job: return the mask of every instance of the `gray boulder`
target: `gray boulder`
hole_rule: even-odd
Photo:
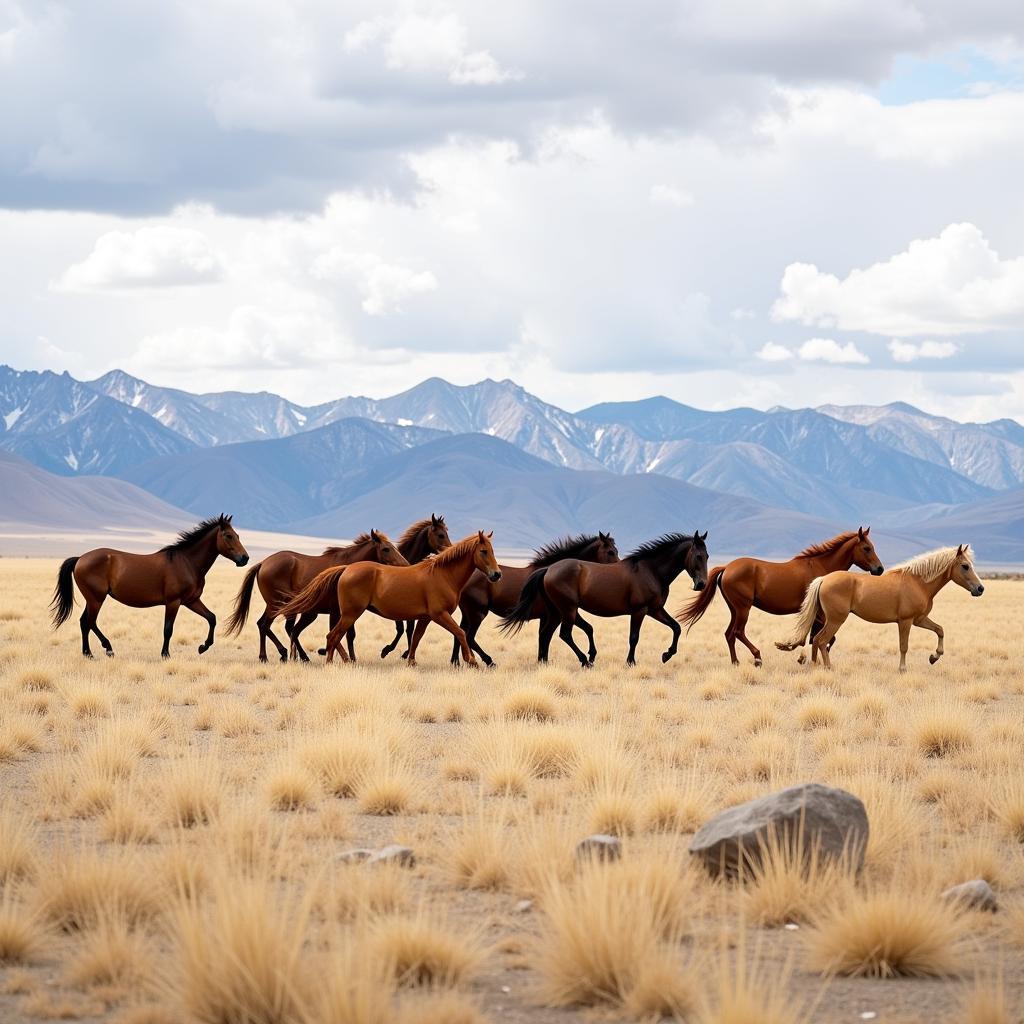
[[[998,909],[998,901],[994,891],[988,882],[982,879],[975,879],[954,886],[942,892],[942,898],[954,903],[963,908],[995,913]]]
[[[617,837],[605,834],[594,834],[580,841],[576,847],[576,855],[578,859],[594,859],[604,861],[612,861],[620,859],[622,854],[622,842]]]
[[[808,856],[814,850],[821,859],[846,858],[851,868],[858,872],[862,866],[870,828],[862,800],[847,791],[815,783],[792,787],[725,810],[704,824],[694,837],[689,847],[691,854],[700,858],[712,876],[737,877],[742,865],[757,866],[767,843],[774,840],[789,846],[799,840],[801,848]]]
[[[348,864],[365,862],[374,856],[374,850],[366,848],[358,848],[336,854],[335,863]]]
[[[372,854],[368,860],[369,864],[395,863],[402,867],[413,867],[416,863],[416,856],[411,847],[393,844],[384,847]]]

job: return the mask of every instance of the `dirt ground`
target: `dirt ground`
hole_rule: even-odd
[[[1022,582],[992,580],[980,600],[950,585],[931,616],[946,627],[946,656],[930,667],[933,635],[914,630],[907,675],[897,675],[897,630],[851,620],[839,634],[831,675],[773,649],[789,622],[754,613],[748,630],[766,654],[763,669],[728,664],[721,598],[663,666],[668,630],[646,623],[635,670],[624,667],[627,619],[597,621],[598,661],[585,673],[556,637],[551,665],[536,666],[534,628],[508,640],[487,620],[479,641],[499,662],[493,671],[451,670],[449,637],[431,626],[415,669],[377,654],[394,626],[370,616],[360,621],[357,665],[258,664],[255,611],[243,633],[197,655],[205,624],[182,610],[168,662],[159,659],[162,612],[105,604],[100,620],[117,657],[83,660],[76,616],[52,633],[47,612],[58,559],[0,559],[0,1020],[296,1022],[629,1020],[671,1014],[694,1021],[1020,1021],[1024,1010],[1024,683],[1018,653]],[[865,867],[859,878],[780,872],[743,887],[710,880],[686,849],[696,827],[727,806],[807,780],[842,786],[864,799],[872,829]],[[844,976],[827,968],[822,949],[863,949],[875,932],[892,945],[893,977]],[[949,885],[982,876],[1001,902],[998,913],[958,912],[938,896]],[[579,866],[574,844],[595,831],[621,835],[624,855],[618,864]],[[337,854],[392,842],[412,847],[415,866],[340,863]],[[209,578],[205,601],[224,622],[243,572],[221,561]],[[692,595],[680,584],[669,601],[672,611]]]

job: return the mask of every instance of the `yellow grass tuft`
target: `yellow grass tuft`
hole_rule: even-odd
[[[9,886],[0,893],[0,963],[6,966],[15,963],[27,963],[35,959],[45,944],[46,935],[42,920],[38,913],[27,908],[15,898],[13,891]]]
[[[504,701],[502,706],[504,715],[508,719],[544,722],[553,721],[557,716],[557,704],[547,691],[537,685],[514,690]]]
[[[6,886],[33,873],[36,865],[36,831],[28,814],[16,807],[12,800],[8,799],[0,807],[0,886]]]
[[[384,915],[371,923],[368,944],[375,959],[386,966],[388,974],[401,986],[454,987],[470,979],[486,954],[481,934],[473,927],[462,924],[456,929],[443,918],[421,907],[411,916]]]
[[[68,981],[76,986],[137,984],[146,976],[149,965],[149,957],[144,941],[124,916],[101,914],[94,927],[82,937],[78,949],[67,970]]]

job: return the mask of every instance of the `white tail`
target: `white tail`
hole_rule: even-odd
[[[776,642],[776,647],[781,650],[790,651],[800,646],[804,646],[819,610],[819,593],[824,577],[816,577],[809,585],[800,609],[799,616],[789,640],[784,642]]]

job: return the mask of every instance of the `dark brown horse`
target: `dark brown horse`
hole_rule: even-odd
[[[557,540],[537,550],[529,563],[522,567],[499,565],[503,576],[494,584],[482,573],[476,572],[461,593],[459,605],[462,614],[460,623],[470,647],[489,668],[496,664],[476,641],[477,632],[488,614],[507,615],[515,608],[524,585],[533,572],[567,558],[604,564],[618,562],[618,553],[614,539],[607,533],[595,535],[580,535]],[[546,661],[551,638],[558,621],[551,616],[545,617],[546,605],[538,594],[530,617],[543,619],[539,636],[538,660]],[[592,627],[578,614],[575,623],[587,636],[589,644],[589,659],[592,664],[597,654]],[[460,645],[454,640],[451,664],[458,665],[460,660]]]
[[[648,616],[668,626],[673,634],[671,645],[661,656],[666,663],[677,651],[681,627],[664,609],[671,584],[684,569],[690,575],[695,590],[702,590],[707,580],[706,534],[687,535],[672,533],[643,544],[621,561],[611,564],[597,564],[574,559],[563,560],[533,573],[524,586],[518,603],[511,613],[503,618],[501,629],[514,635],[531,616],[535,600],[540,594],[560,622],[559,635],[575,654],[584,668],[591,666],[588,658],[572,639],[572,628],[579,609],[601,616],[630,615],[629,647],[626,664],[632,667],[643,620]]]
[[[288,651],[273,632],[272,625],[282,605],[321,571],[359,561],[374,561],[394,565],[408,565],[407,561],[387,536],[373,529],[368,534],[362,534],[348,546],[327,547],[321,555],[305,555],[292,551],[278,551],[249,569],[236,598],[234,608],[227,623],[226,635],[231,636],[240,632],[247,619],[254,586],[258,585],[266,605],[263,613],[257,621],[260,639],[259,661],[267,662],[266,642],[269,637],[283,662],[288,660]],[[329,602],[320,612],[332,615],[332,624],[337,618],[337,606]],[[294,647],[302,660],[309,661],[308,656],[296,640]],[[317,617],[318,612],[311,611],[301,625],[302,629]],[[294,620],[286,620],[286,629],[290,637],[295,630]]]
[[[96,624],[98,613],[107,595],[133,608],[165,605],[162,657],[167,658],[174,623],[179,607],[184,606],[206,620],[209,626],[208,637],[197,649],[201,655],[213,645],[216,617],[201,601],[206,576],[218,556],[222,556],[244,567],[249,557],[231,523],[232,516],[221,516],[205,520],[190,530],[183,531],[175,542],[152,554],[140,555],[107,548],[94,549],[82,555],[66,559],[61,565],[51,606],[55,629],[70,617],[74,601],[72,580],[77,584],[85,601],[85,608],[80,619],[83,655],[90,658],[89,631],[95,633],[108,657],[115,655],[110,642]]]
[[[732,615],[725,636],[733,665],[737,664],[736,639],[740,640],[753,654],[755,667],[762,664],[761,651],[746,637],[745,628],[752,606],[773,615],[794,614],[800,610],[807,589],[812,580],[833,571],[848,570],[854,565],[875,575],[883,573],[883,567],[868,536],[871,527],[862,528],[855,532],[847,532],[807,548],[788,561],[780,563],[751,558],[739,558],[723,566],[713,568],[705,591],[677,613],[677,619],[689,628],[701,618],[715,596],[716,588],[720,589]],[[818,622],[811,636],[821,627]]]
[[[330,663],[336,650],[346,662],[350,660],[341,646],[341,640],[359,617],[372,608],[379,615],[399,621],[416,620],[407,663],[414,666],[417,647],[429,623],[437,622],[459,639],[466,663],[475,666],[476,661],[466,642],[464,633],[452,617],[462,590],[477,568],[495,582],[501,577],[489,536],[480,531],[465,538],[433,558],[409,567],[390,567],[368,562],[356,563],[345,568],[328,570],[316,577],[308,587],[282,608],[282,614],[300,614],[322,602],[324,588],[334,585],[341,617],[329,632],[327,640],[327,659]]]

